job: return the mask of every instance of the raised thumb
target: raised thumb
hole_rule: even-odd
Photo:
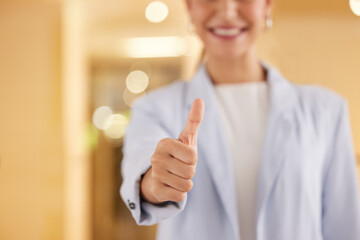
[[[202,99],[198,98],[197,97],[192,104],[192,106],[188,116],[187,122],[183,130],[180,134],[178,138],[178,140],[185,144],[192,146],[196,146],[197,142],[197,138],[198,130],[203,118],[205,107],[204,101]]]

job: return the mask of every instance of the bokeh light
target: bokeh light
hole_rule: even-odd
[[[360,16],[360,0],[350,0],[350,7],[354,14],[358,16]]]
[[[105,124],[107,120],[113,113],[112,109],[110,107],[106,106],[102,106],[100,107],[99,107],[94,111],[92,119],[93,125],[97,128],[101,130],[104,130],[105,128]]]
[[[125,43],[120,45],[119,47],[124,53],[127,57],[134,58],[147,58],[170,57],[177,57],[182,55],[178,52],[179,46],[179,37],[173,36],[164,36],[160,37],[142,37],[130,38],[125,41]]]
[[[119,139],[123,137],[126,129],[127,123],[128,125],[128,120],[124,115],[120,114],[111,114],[113,115],[109,116],[107,120],[106,120],[104,132],[106,136],[107,137],[111,139]]]
[[[147,74],[144,72],[140,70],[136,70],[129,73],[129,74],[126,79],[126,85],[129,91],[136,94],[143,92],[147,87],[149,82],[149,78]]]
[[[163,21],[167,16],[169,11],[167,5],[164,3],[160,1],[152,1],[147,7],[145,11],[145,15],[148,21],[155,23],[158,23]]]

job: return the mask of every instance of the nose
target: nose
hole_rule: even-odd
[[[237,4],[236,0],[219,0],[218,3],[218,11],[219,15],[223,15],[223,17],[228,18],[232,18],[236,16],[237,14]]]

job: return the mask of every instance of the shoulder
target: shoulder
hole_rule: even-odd
[[[315,110],[322,111],[326,110],[331,112],[338,111],[343,105],[347,103],[346,99],[336,91],[326,87],[320,85],[314,84],[294,84],[296,90],[298,94],[298,98],[300,106],[305,107],[310,107]]]
[[[346,117],[347,112],[345,111],[347,107],[347,102],[345,98],[335,91],[329,88],[322,86],[313,84],[299,85],[295,84],[298,100],[294,112],[302,128],[307,129],[308,133],[310,132],[318,134],[318,136],[328,136],[325,138],[332,138],[337,125],[341,118]],[[309,131],[310,128],[314,131]]]
[[[346,100],[344,98],[344,97],[334,90],[331,89],[320,85],[314,84],[306,84],[300,85],[302,84],[296,84],[296,87],[298,91],[300,97],[304,98],[308,98],[310,100],[316,100],[322,102],[333,103]]]
[[[310,109],[314,114],[320,114],[325,111],[329,112],[333,112],[338,110],[338,108],[346,102],[345,98],[335,91],[327,87],[316,84],[302,84],[293,82],[287,78],[282,75],[276,68],[269,64],[264,62],[264,66],[269,70],[268,72],[270,73],[268,77],[280,89],[276,92],[280,94],[284,101],[288,101],[287,105],[294,103],[293,107],[298,110],[303,110],[308,113]],[[318,113],[314,111],[319,110]]]

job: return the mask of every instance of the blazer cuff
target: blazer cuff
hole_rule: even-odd
[[[138,173],[130,176],[128,175],[123,179],[123,183],[120,190],[121,197],[130,211],[133,217],[138,225],[151,225],[156,224],[164,220],[174,216],[180,213],[185,207],[187,199],[187,195],[184,200],[180,202],[176,202],[170,201],[160,204],[153,204],[146,201],[141,198],[140,193],[140,184],[141,176],[151,167],[147,164],[140,168]]]

